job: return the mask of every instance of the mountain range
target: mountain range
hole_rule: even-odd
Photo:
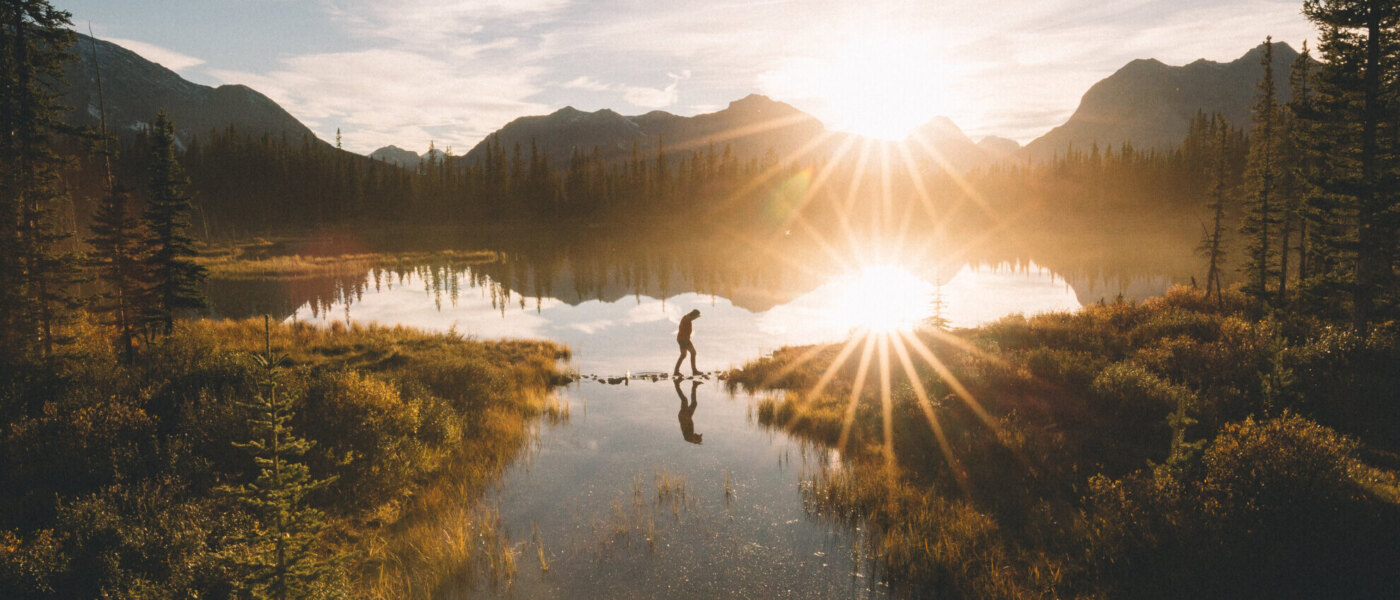
[[[65,66],[67,88],[61,97],[61,104],[70,108],[64,120],[73,125],[97,128],[104,106],[108,130],[117,135],[130,134],[152,122],[158,111],[163,110],[177,127],[176,136],[183,142],[212,130],[233,127],[238,131],[256,135],[269,134],[297,140],[304,136],[316,139],[312,131],[268,97],[244,85],[205,86],[188,81],[172,71],[116,44],[79,34],[72,50],[75,58]],[[101,77],[101,98],[98,92],[99,73]]]
[[[958,172],[1005,160],[1045,160],[1071,147],[1108,146],[1130,141],[1137,148],[1167,149],[1181,142],[1197,111],[1221,112],[1236,125],[1248,129],[1253,100],[1261,73],[1262,44],[1228,64],[1202,60],[1183,66],[1169,66],[1153,59],[1134,60],[1089,89],[1070,119],[1022,148],[1014,141],[993,136],[974,142],[948,117],[935,118],[910,135],[927,143],[906,145],[915,148],[915,154]],[[566,167],[575,149],[590,154],[596,149],[604,159],[625,159],[635,150],[647,158],[663,147],[668,153],[730,149],[740,160],[760,158],[771,149],[784,158],[806,153],[830,157],[846,148],[890,148],[895,144],[828,130],[818,119],[785,103],[759,95],[749,95],[716,112],[687,117],[658,111],[628,117],[608,109],[586,112],[568,106],[547,115],[521,117],[509,122],[458,159],[470,162],[482,160],[489,144],[499,144],[509,154],[517,144],[527,153],[532,141],[557,169]],[[99,114],[98,82],[99,66],[109,129],[119,134],[143,127],[162,108],[172,118],[183,141],[210,129],[231,127],[248,134],[314,138],[312,131],[263,94],[243,85],[206,86],[187,81],[175,73],[117,45],[78,34],[74,61],[67,66],[67,90],[62,97],[70,124],[97,126]],[[1273,44],[1273,65],[1280,100],[1288,101],[1287,72],[1297,53],[1285,43]],[[415,166],[423,155],[389,145],[370,154],[372,158],[407,167]]]
[[[1252,129],[1252,107],[1261,77],[1264,47],[1261,43],[1236,60],[1227,63],[1199,60],[1184,66],[1168,66],[1155,59],[1134,60],[1093,86],[1084,94],[1077,109],[1067,122],[1026,145],[1022,155],[1034,160],[1044,160],[1071,147],[1087,149],[1093,144],[1104,146],[1130,142],[1137,148],[1169,149],[1181,143],[1188,131],[1189,124],[1199,111],[1223,114],[1233,126]],[[1279,102],[1287,102],[1292,98],[1287,75],[1298,53],[1284,42],[1273,43],[1272,69]]]

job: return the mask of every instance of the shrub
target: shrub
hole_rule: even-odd
[[[372,375],[354,371],[334,371],[319,374],[310,382],[292,427],[317,443],[309,458],[314,473],[338,473],[340,479],[331,486],[336,492],[358,498],[360,502],[373,503],[398,490],[403,490],[411,479],[430,464],[424,464],[423,450],[416,437],[419,420],[418,407],[404,401],[395,386]]]
[[[1095,440],[1105,446],[1095,453],[1108,465],[1124,468],[1139,465],[1146,459],[1164,460],[1170,447],[1171,434],[1167,416],[1184,404],[1189,412],[1197,403],[1195,395],[1183,386],[1171,383],[1134,362],[1120,362],[1106,367],[1093,381],[1090,407],[1092,420],[1099,424],[1098,428],[1112,434],[1095,436]]]
[[[1289,413],[1276,418],[1228,424],[1212,442],[1197,465],[1180,468],[1162,466],[1114,480],[1100,475],[1091,480],[1088,514],[1092,523],[1090,549],[1106,582],[1125,597],[1386,597],[1400,581],[1394,566],[1400,554],[1396,532],[1400,517],[1393,485],[1367,488],[1363,481],[1376,475],[1358,461],[1356,442],[1303,418]]]

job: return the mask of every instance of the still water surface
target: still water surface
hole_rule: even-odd
[[[211,282],[211,300],[217,313],[232,317],[270,311],[288,321],[399,324],[481,338],[544,338],[570,345],[583,380],[558,392],[570,413],[562,422],[539,422],[530,447],[506,473],[486,502],[498,511],[517,552],[518,571],[511,585],[481,584],[452,594],[525,598],[626,597],[879,597],[891,594],[863,547],[869,531],[838,524],[806,510],[801,489],[824,469],[840,468],[840,455],[759,426],[752,417],[753,397],[729,394],[716,377],[677,382],[645,376],[670,371],[678,354],[674,338],[680,316],[697,307],[703,312],[693,331],[700,369],[714,374],[787,345],[840,341],[860,327],[909,328],[937,314],[956,327],[971,327],[1011,314],[1074,310],[1086,302],[1152,296],[1184,278],[1181,273],[1149,272],[1126,276],[1082,272],[1068,277],[1032,261],[970,261],[917,268],[890,262],[818,272],[727,270],[713,265],[653,260],[641,266],[568,256],[547,261],[511,260],[462,266],[437,264],[309,281]],[[625,386],[595,380],[629,376]]]

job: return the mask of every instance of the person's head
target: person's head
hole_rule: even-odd
[[[692,319],[696,318],[700,318],[701,313],[698,309],[694,309],[687,315]]]

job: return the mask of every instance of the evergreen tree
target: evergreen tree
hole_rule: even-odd
[[[172,329],[175,312],[182,309],[197,309],[205,306],[199,287],[206,271],[191,260],[197,254],[187,233],[192,200],[186,191],[187,182],[175,156],[174,127],[162,111],[152,127],[152,148],[149,185],[150,195],[144,215],[150,235],[147,241],[148,302],[146,320],[167,333]]]
[[[104,197],[95,214],[91,228],[92,236],[88,241],[94,251],[91,262],[97,268],[98,278],[107,285],[101,299],[101,308],[110,315],[110,323],[117,328],[121,347],[127,362],[131,361],[136,328],[143,309],[143,270],[144,266],[142,248],[146,235],[132,209],[127,192],[118,185]]]
[[[307,465],[299,460],[312,448],[312,443],[296,435],[290,428],[296,396],[279,392],[281,366],[285,359],[271,353],[269,330],[264,354],[253,358],[262,373],[261,392],[251,401],[241,405],[250,412],[248,422],[254,433],[253,440],[235,445],[250,452],[259,474],[252,483],[222,488],[253,514],[255,524],[240,540],[253,552],[236,566],[242,571],[244,590],[255,598],[321,598],[338,596],[333,584],[338,570],[336,561],[321,560],[316,551],[318,536],[325,527],[324,513],[308,505],[307,495],[330,484],[335,478],[313,479]],[[265,316],[265,328],[271,329]]]
[[[924,321],[924,325],[933,329],[941,331],[945,331],[950,328],[951,322],[946,316],[947,304],[943,296],[943,288],[940,274],[935,281],[935,289],[930,304],[931,315]]]
[[[1300,53],[1291,66],[1289,80],[1292,98],[1285,112],[1288,116],[1287,136],[1289,152],[1286,167],[1291,185],[1285,199],[1285,217],[1280,259],[1280,297],[1286,297],[1288,293],[1290,246],[1289,237],[1297,230],[1296,265],[1297,280],[1301,282],[1309,276],[1311,233],[1306,209],[1315,193],[1310,181],[1314,178],[1318,157],[1307,142],[1310,135],[1308,126],[1313,110],[1312,72],[1313,58],[1305,40]]]
[[[60,251],[60,245],[67,236],[56,226],[54,210],[68,199],[61,189],[58,172],[62,161],[53,150],[56,135],[68,131],[60,122],[59,91],[52,86],[63,79],[63,63],[71,58],[69,51],[75,38],[68,13],[56,9],[44,0],[0,0],[0,346],[13,356],[29,356],[39,351],[46,358],[53,355],[59,322],[74,303],[68,291],[77,274],[73,254]]]
[[[1320,275],[1323,282],[1350,286],[1352,324],[1357,333],[1365,333],[1377,316],[1377,309],[1395,294],[1397,243],[1397,201],[1400,197],[1396,166],[1400,159],[1400,144],[1396,129],[1400,116],[1395,96],[1400,90],[1400,59],[1397,55],[1400,4],[1389,0],[1306,0],[1303,13],[1322,30],[1318,48],[1324,59],[1317,78],[1317,112],[1314,124],[1315,143],[1327,160],[1326,169],[1320,169],[1314,180],[1325,196],[1318,204],[1317,217],[1334,229],[1331,242],[1343,253],[1335,272]]]
[[[1279,252],[1275,236],[1279,223],[1279,196],[1280,177],[1283,167],[1283,137],[1280,128],[1280,113],[1276,97],[1272,65],[1272,37],[1266,39],[1261,60],[1263,74],[1258,86],[1258,96],[1254,108],[1254,124],[1247,164],[1247,200],[1240,232],[1246,241],[1246,262],[1243,266],[1246,284],[1243,290],[1254,299],[1256,305],[1267,304],[1271,283],[1278,275]]]
[[[1211,121],[1211,129],[1214,134],[1212,181],[1207,207],[1213,214],[1213,225],[1204,232],[1198,251],[1207,258],[1206,293],[1208,298],[1213,292],[1217,299],[1217,303],[1223,305],[1221,274],[1226,258],[1227,247],[1224,237],[1224,220],[1231,189],[1229,163],[1228,165],[1230,126],[1222,115],[1217,114]]]

